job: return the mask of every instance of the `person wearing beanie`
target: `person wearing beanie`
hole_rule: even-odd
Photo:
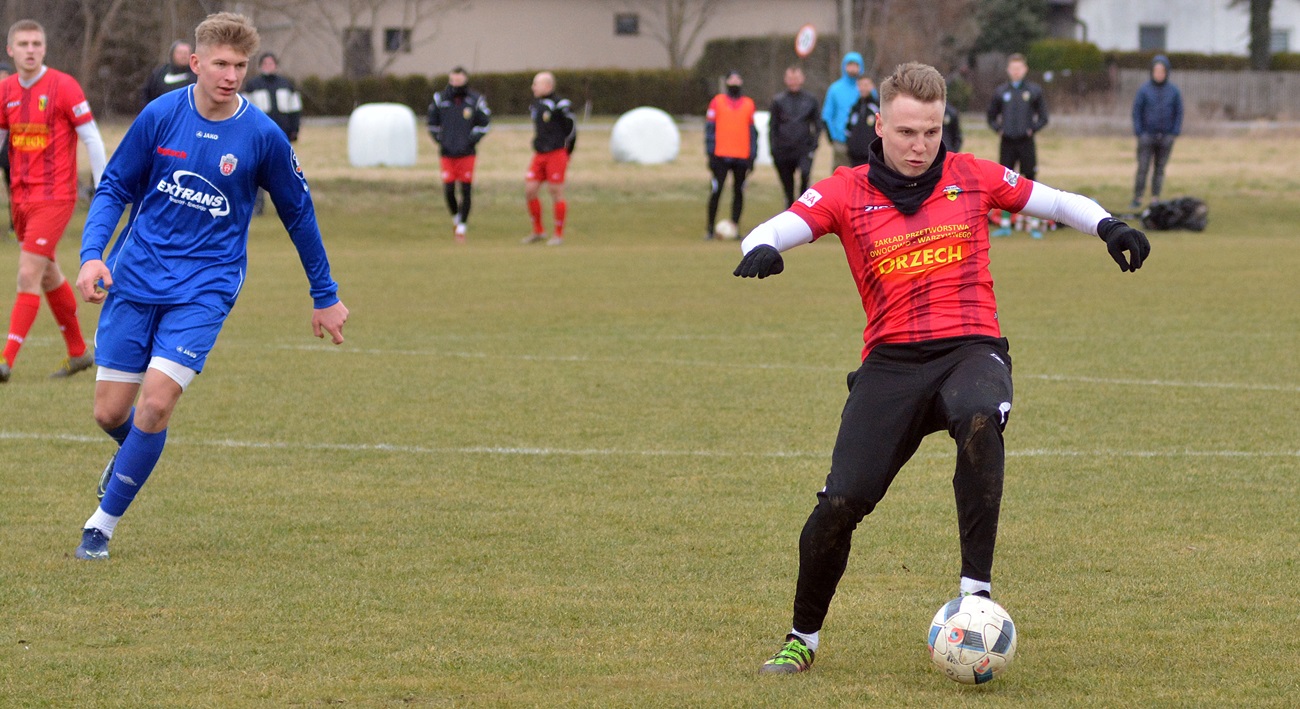
[[[1165,170],[1176,137],[1180,134],[1183,115],[1183,104],[1180,91],[1169,79],[1170,62],[1164,55],[1157,55],[1152,62],[1150,79],[1137,91],[1132,111],[1133,130],[1138,139],[1137,150],[1137,167],[1131,209],[1140,209],[1145,191],[1148,173],[1151,177],[1152,202],[1159,201],[1162,190]]]

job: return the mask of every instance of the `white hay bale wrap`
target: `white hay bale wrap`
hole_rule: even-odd
[[[415,114],[407,105],[394,103],[372,103],[359,106],[351,113],[348,123],[348,158],[353,167],[410,167],[415,165],[418,157],[418,132]]]
[[[628,162],[640,164],[660,164],[674,161],[679,153],[681,140],[680,133],[671,116],[662,110],[651,107],[639,107],[625,113],[617,119],[611,131],[610,142],[611,153],[616,162]]]

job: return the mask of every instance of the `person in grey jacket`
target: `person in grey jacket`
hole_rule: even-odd
[[[1031,180],[1036,179],[1036,146],[1034,138],[1048,123],[1048,113],[1041,87],[1034,83],[1026,80],[1028,65],[1024,56],[1017,53],[1008,58],[1007,72],[1010,80],[996,89],[987,112],[988,125],[1001,136],[999,163],[1006,167],[1018,170],[1020,174]]]
[[[1138,137],[1137,156],[1137,167],[1131,208],[1140,209],[1145,191],[1148,172],[1151,171],[1151,189],[1152,201],[1159,201],[1162,189],[1165,170],[1176,137],[1180,134],[1183,115],[1183,104],[1180,91],[1169,79],[1169,60],[1162,54],[1153,59],[1151,70],[1151,79],[1139,88],[1134,101],[1132,116],[1134,134]]]

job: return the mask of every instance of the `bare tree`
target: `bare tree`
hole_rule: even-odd
[[[935,12],[927,4],[908,0],[862,0],[857,33],[865,39],[869,72],[877,77],[890,73],[896,65],[910,61],[919,61],[930,64],[946,73],[960,66],[981,31],[975,10],[979,0],[945,0],[943,12]]]
[[[1249,53],[1251,69],[1265,71],[1271,67],[1271,43],[1272,37],[1271,14],[1273,0],[1231,0],[1229,7],[1249,4]]]
[[[91,0],[80,0],[81,15],[83,23],[80,46],[82,53],[76,74],[83,83],[90,83],[98,74],[98,69],[102,63],[101,59],[106,41],[111,40],[117,31],[116,20],[127,0],[112,0],[103,8],[104,3]]]
[[[253,0],[242,4],[250,7],[255,13],[255,21],[266,30],[262,33],[283,32],[282,43],[317,42],[336,49],[344,75],[361,76],[386,72],[399,57],[397,52],[387,52],[376,65],[372,34],[383,22],[400,23],[399,31],[403,33],[398,39],[406,51],[433,41],[440,31],[443,18],[451,11],[470,7],[472,0]]]
[[[670,69],[685,68],[686,62],[705,27],[730,0],[642,0],[638,2],[631,0],[610,0],[613,6],[624,12],[635,13],[644,25],[644,31],[663,46],[668,55]]]

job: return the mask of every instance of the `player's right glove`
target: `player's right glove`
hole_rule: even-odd
[[[764,244],[754,248],[747,253],[733,272],[734,276],[745,278],[763,278],[781,273],[784,268],[783,258],[778,250],[771,246]]]
[[[1112,257],[1119,265],[1122,271],[1135,271],[1141,267],[1143,262],[1150,253],[1150,244],[1145,234],[1122,221],[1109,217],[1098,223],[1098,235],[1106,243],[1108,251]],[[1124,253],[1128,252],[1127,261]]]

